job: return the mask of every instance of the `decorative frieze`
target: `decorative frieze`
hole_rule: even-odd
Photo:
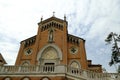
[[[73,43],[71,44],[79,45],[81,39],[75,36],[68,34],[68,39],[67,37],[68,42]]]
[[[44,31],[49,28],[52,27],[56,28],[60,30],[63,30],[63,25],[57,22],[52,22],[54,21],[44,24],[41,28],[41,31]]]
[[[35,43],[36,39],[36,35],[32,37],[25,40],[20,43],[23,43],[25,48],[26,47],[27,47]]]

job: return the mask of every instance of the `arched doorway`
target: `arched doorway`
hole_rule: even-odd
[[[60,64],[60,60],[62,60],[62,53],[58,46],[57,46],[54,44],[49,44],[45,46],[38,52],[37,59],[39,65],[52,64],[56,65],[59,64]]]
[[[59,64],[60,64],[60,62],[62,59],[62,53],[60,49],[54,44],[49,44],[45,46],[39,51],[39,52],[37,56],[38,64],[39,65],[40,65],[42,70],[44,70],[41,72],[54,72],[55,70],[55,66]]]

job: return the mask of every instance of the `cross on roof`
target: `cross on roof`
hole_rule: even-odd
[[[55,16],[55,12],[53,10],[53,16]]]

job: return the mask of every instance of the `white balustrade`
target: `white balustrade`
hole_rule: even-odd
[[[44,65],[46,66],[42,66],[43,73],[44,72],[54,72],[55,68],[55,66],[53,65]]]
[[[40,73],[48,72],[52,72],[50,73],[55,72],[55,66],[53,65],[43,65],[45,66],[41,65],[36,65],[34,66],[0,66],[0,74],[5,73],[39,73],[42,72]]]
[[[34,73],[32,74],[37,73],[39,74],[42,73],[40,74],[44,73],[48,73],[50,74],[55,73],[60,74],[58,73],[63,73],[67,75],[68,74],[73,76],[71,77],[76,77],[77,75],[77,79],[79,77],[80,79],[83,78],[87,80],[120,80],[120,74],[114,73],[98,73],[90,71],[88,71],[76,68],[73,68],[69,66],[59,65],[54,66],[56,65],[38,65],[32,66],[32,65],[30,66],[0,66],[0,75],[7,74],[5,75],[9,74],[10,75],[18,73],[25,74]]]
[[[78,75],[83,77],[87,80],[120,80],[120,74],[114,73],[95,73],[97,72],[83,70],[70,67],[68,67],[68,69],[67,73],[69,73],[75,76],[79,76]]]

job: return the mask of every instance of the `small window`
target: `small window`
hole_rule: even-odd
[[[54,63],[45,63],[45,65],[54,65]]]

